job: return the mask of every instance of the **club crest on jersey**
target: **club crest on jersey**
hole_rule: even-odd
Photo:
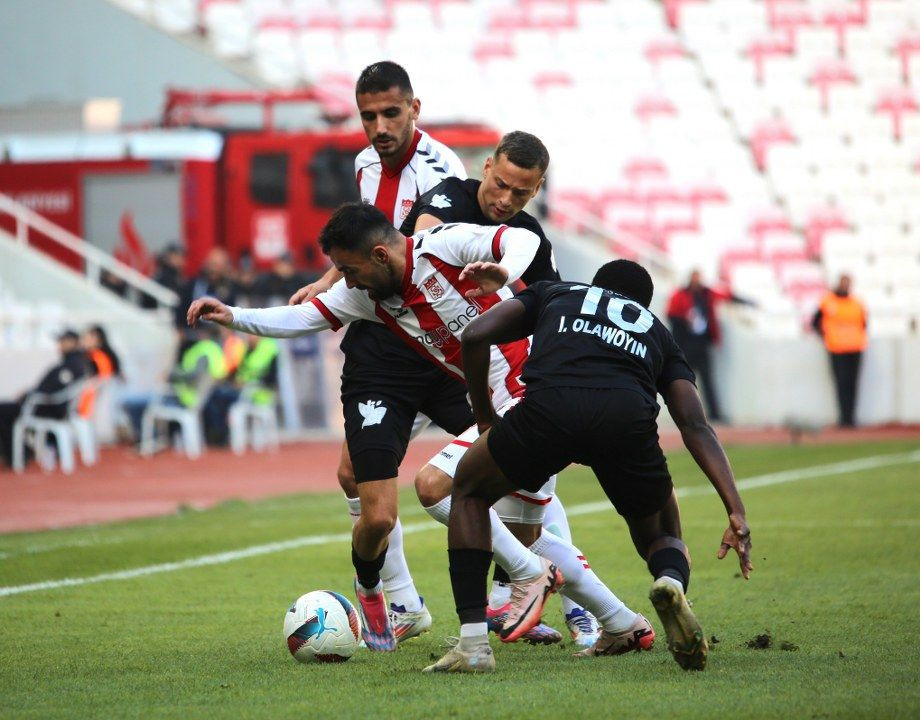
[[[439,300],[444,294],[444,290],[436,277],[432,277],[424,282],[424,286],[433,300]]]
[[[414,204],[414,200],[410,199],[403,199],[401,205],[400,216],[400,220],[405,220],[411,211]]]

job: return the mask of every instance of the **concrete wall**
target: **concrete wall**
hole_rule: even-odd
[[[4,0],[0,5],[0,67],[4,68],[0,84],[0,105],[16,105],[38,100],[72,103],[95,97],[120,98],[123,104],[123,122],[138,123],[157,119],[164,102],[163,88],[169,85],[196,88],[240,89],[252,87],[251,83],[230,71],[218,61],[103,0]]]

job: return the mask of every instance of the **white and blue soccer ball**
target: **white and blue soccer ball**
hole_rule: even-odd
[[[361,641],[361,623],[357,612],[351,602],[342,595],[333,591],[322,590],[305,593],[293,603],[284,618],[283,631],[289,649],[294,658],[303,663],[318,662],[344,662],[356,651]]]

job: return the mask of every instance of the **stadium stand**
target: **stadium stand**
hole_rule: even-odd
[[[822,283],[844,269],[852,271],[871,305],[909,315],[904,285],[874,281],[886,266],[900,266],[899,279],[915,280],[920,267],[920,205],[909,200],[919,191],[920,5],[902,0],[689,0],[610,2],[591,0],[415,1],[243,0],[117,0],[169,32],[201,32],[220,56],[249,58],[268,84],[286,88],[304,84],[348,86],[363,66],[384,56],[410,66],[425,105],[426,119],[480,119],[483,113],[453,89],[475,76],[480,94],[506,127],[527,127],[542,136],[554,153],[551,204],[553,219],[569,230],[580,231],[588,217],[628,244],[650,245],[666,252],[677,278],[696,265],[712,280],[723,279],[773,312],[794,311],[801,321],[812,310]],[[846,241],[823,245],[831,232],[861,239],[866,255],[844,252]],[[446,65],[427,61],[446,49],[461,60]]]

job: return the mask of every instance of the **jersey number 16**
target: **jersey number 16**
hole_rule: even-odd
[[[622,329],[636,333],[646,333],[652,326],[655,318],[650,311],[637,303],[621,297],[617,297],[607,294],[606,316],[613,324]],[[606,295],[603,288],[593,286],[588,287],[579,314],[584,315],[597,315],[601,301]],[[634,317],[634,320],[627,320],[624,316],[624,309],[629,317]],[[582,286],[572,290],[586,289]]]

